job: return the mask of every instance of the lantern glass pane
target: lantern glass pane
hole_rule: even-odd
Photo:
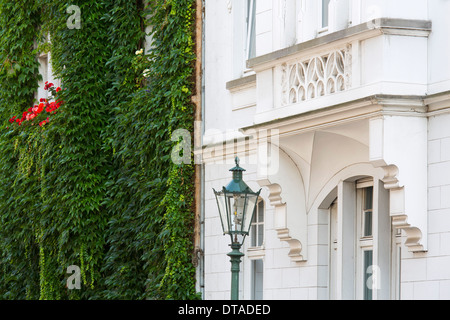
[[[230,221],[231,231],[234,232],[241,232],[242,230],[242,225],[244,213],[245,201],[245,197],[239,194],[234,194],[236,195],[230,195],[229,200],[231,210]]]
[[[222,192],[218,192],[214,191],[216,197],[217,203],[219,209],[219,213],[223,229],[224,234],[227,234],[229,231],[229,226],[227,217],[227,213],[225,201],[225,194]]]
[[[246,198],[247,198],[246,202],[243,226],[242,232],[248,233],[250,228],[251,222],[253,218],[253,215],[255,211],[256,205],[258,198],[259,194],[246,194]]]

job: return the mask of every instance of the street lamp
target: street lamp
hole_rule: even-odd
[[[242,179],[244,169],[239,166],[239,159],[237,156],[235,159],[236,166],[229,170],[233,173],[233,178],[231,182],[219,192],[213,189],[216,197],[220,217],[224,234],[230,235],[232,252],[227,255],[230,257],[232,275],[231,288],[231,300],[239,300],[239,277],[241,257],[245,255],[239,251],[246,237],[249,233],[250,228],[259,195],[261,190],[255,193],[249,187]]]

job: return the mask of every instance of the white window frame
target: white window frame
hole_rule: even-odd
[[[401,296],[401,274],[400,270],[401,270],[402,246],[402,236],[401,229],[396,228],[391,231],[392,235],[391,246],[391,276],[391,300],[400,300]]]
[[[319,35],[327,33],[329,30],[330,14],[329,9],[329,5],[331,1],[332,0],[319,0],[318,8],[319,6],[318,15],[318,32],[317,32]],[[324,1],[328,1],[328,23],[325,27],[324,25],[323,18],[324,9],[323,4]]]
[[[256,43],[256,0],[247,0],[245,7],[246,12],[245,17],[246,17],[245,26],[246,37],[245,42],[245,51],[244,55],[245,59],[244,63],[255,56],[250,56],[250,48],[252,37]],[[255,22],[255,28],[252,27]],[[247,67],[245,66],[244,70],[247,70]],[[256,55],[256,51],[254,54]]]
[[[249,57],[249,48],[248,50],[250,35],[248,31],[248,0],[234,0],[232,12],[233,29],[232,56],[233,56],[232,69],[233,78],[236,79],[254,74],[255,72],[247,67],[246,63]],[[255,23],[256,21],[256,1],[255,4]],[[256,42],[256,25],[255,28],[255,32],[254,36]]]
[[[399,291],[400,277],[400,263],[399,248],[402,244],[400,235],[395,233],[389,213],[390,194],[381,180],[377,179],[375,174],[367,175],[360,174],[356,177],[346,177],[338,182],[336,186],[324,199],[318,209],[320,213],[325,215],[329,212],[328,228],[319,230],[319,237],[324,238],[328,231],[328,248],[327,252],[328,266],[328,298],[349,300],[358,299],[363,299],[366,282],[374,285],[372,289],[372,300],[397,299],[400,295]],[[372,236],[362,237],[363,227],[362,211],[363,207],[362,198],[362,188],[373,187],[372,208]],[[364,271],[364,253],[372,249],[372,268]],[[325,262],[325,252],[318,254]],[[333,207],[336,202],[338,207]]]
[[[372,251],[372,262],[373,264],[374,246],[373,214],[373,206],[375,201],[377,201],[374,196],[373,191],[374,184],[372,179],[365,179],[356,182],[357,215],[356,218],[356,242],[357,246],[356,251],[356,283],[355,281],[356,289],[356,299],[364,299],[364,290],[366,286],[366,275],[367,271],[365,267],[365,262],[364,260],[366,251]],[[372,188],[372,229],[371,236],[364,236],[365,222],[365,218],[364,216],[365,212],[364,208],[365,194],[368,188]],[[373,298],[373,291],[372,296]]]
[[[263,273],[263,296],[264,294],[264,279],[265,239],[266,229],[265,231],[266,212],[266,208],[265,201],[260,197],[257,202],[254,218],[256,217],[256,222],[252,221],[249,238],[246,242],[246,246],[248,246],[246,250],[246,261],[250,262],[249,263],[247,268],[246,266],[244,272],[247,275],[243,277],[249,279],[245,281],[245,289],[244,295],[250,299],[255,300],[255,273],[254,275],[256,261],[261,261],[263,268],[262,275]],[[253,236],[252,227],[256,225],[263,228],[263,238],[261,246],[251,246],[254,234]],[[260,203],[262,203],[262,208],[263,222],[259,221],[258,216],[259,211],[260,207]]]
[[[255,259],[251,260],[251,292],[250,294],[251,300],[262,300],[264,295],[264,259]],[[261,288],[261,292],[262,298],[256,297],[257,292],[256,288],[257,289],[255,280],[256,274],[256,270],[254,270],[258,267],[256,265],[257,263],[261,263],[261,267],[262,269],[261,273],[262,281],[260,284]]]
[[[265,224],[265,205],[263,200],[261,199],[260,198],[257,202],[255,213],[251,223],[250,242],[250,248],[261,249],[259,248],[264,248],[265,230],[264,228]],[[262,204],[262,216],[263,218],[261,222],[259,218],[260,210],[260,204]],[[262,228],[262,241],[260,241],[259,236],[259,228]],[[257,245],[252,246],[253,240],[255,240],[256,244]],[[256,233],[253,232],[253,227],[255,227]],[[261,242],[261,246],[257,244]]]
[[[38,55],[39,67],[39,73],[41,74],[42,78],[43,79],[38,82],[38,89],[35,96],[35,97],[38,102],[40,98],[48,98],[48,91],[44,90],[45,82],[49,81],[49,54],[47,53],[42,53]]]
[[[391,231],[392,223],[389,214],[389,193],[384,187],[382,182],[371,177],[357,180],[348,179],[339,183],[334,191],[336,199],[337,208],[329,201],[327,205],[329,214],[328,239],[328,291],[330,299],[364,299],[364,292],[367,292],[367,284],[372,285],[372,300],[392,298],[393,284],[399,280],[399,275],[392,279],[392,274],[398,272],[399,268],[392,265],[392,235]],[[363,202],[364,188],[372,187],[372,196],[371,235],[364,236]],[[369,265],[365,266],[365,253],[369,250],[373,251]],[[335,215],[331,214],[335,208]]]
[[[53,83],[55,87],[61,86],[61,80],[54,78],[52,63],[51,51],[46,52],[40,52],[38,56],[39,68],[39,72],[42,76],[42,80],[38,81],[38,88],[35,93],[35,100],[39,103],[39,99],[43,98],[47,99],[50,95],[48,91],[44,89],[46,81]],[[45,43],[50,43],[51,41],[50,36],[51,35],[47,34],[45,39]]]

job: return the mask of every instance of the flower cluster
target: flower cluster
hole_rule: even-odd
[[[148,57],[144,54],[144,49],[141,49],[134,52],[136,56],[133,62],[133,66],[136,72],[137,77],[136,81],[138,84],[142,81],[151,76],[151,70],[145,68],[149,63]]]
[[[47,81],[45,84],[44,89],[49,91],[52,93],[52,97],[49,99],[41,98],[39,101],[40,103],[28,109],[27,111],[23,112],[21,116],[14,116],[8,120],[12,124],[22,125],[24,122],[29,121],[33,125],[35,124],[34,119],[39,119],[39,126],[43,126],[49,122],[50,118],[47,116],[45,119],[41,120],[43,118],[40,114],[44,114],[43,111],[48,114],[54,114],[59,108],[63,103],[59,100],[50,102],[51,98],[55,96],[57,92],[61,91],[60,87],[55,88],[54,84]]]

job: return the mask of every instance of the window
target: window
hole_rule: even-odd
[[[385,189],[382,181],[371,178],[352,178],[340,182],[319,207],[319,211],[329,216],[327,229],[322,229],[320,237],[327,238],[324,233],[328,231],[328,250],[324,251],[328,253],[328,298],[333,299],[346,299],[375,300],[398,299],[399,295],[400,271],[400,236],[392,226],[389,210],[389,191]],[[324,262],[326,257],[321,256]]]
[[[321,3],[321,28],[323,29],[328,27],[329,23],[329,8],[330,0],[322,0]]]
[[[59,79],[55,79],[53,73],[51,53],[50,51],[46,52],[40,52],[38,56],[39,68],[39,72],[42,77],[42,80],[38,81],[38,88],[35,94],[35,98],[38,102],[40,98],[46,98],[50,95],[48,91],[44,89],[46,81],[53,83],[56,87],[61,86],[61,82]],[[43,40],[45,44],[51,43],[50,39],[50,35],[47,34]]]
[[[257,205],[255,213],[253,217],[252,223],[251,226],[251,247],[260,247],[263,245],[264,235],[264,203],[261,199]]]
[[[363,217],[362,216],[363,226],[362,225],[363,232],[363,237],[372,237],[372,218],[373,196],[373,187],[363,188],[364,198],[364,204],[362,213]]]
[[[357,265],[357,272],[361,275],[359,280],[357,278],[357,283],[362,293],[362,299],[367,300],[372,300],[373,296],[372,293],[373,287],[371,281],[373,276],[378,276],[373,274],[374,270],[373,265],[373,231],[372,227],[373,223],[373,181],[364,180],[357,183],[357,204],[358,208],[357,215],[358,215],[357,219],[359,227],[357,231],[358,237],[358,259],[360,262],[358,267]]]
[[[246,13],[246,39],[245,60],[251,59],[256,56],[256,36],[255,32],[256,20],[256,0],[247,0]]]
[[[253,260],[251,261],[252,265],[252,286],[251,299],[254,300],[262,300],[263,298],[263,261],[264,260],[261,259],[257,260]]]
[[[251,290],[250,295],[253,300],[263,300],[263,281],[264,265],[263,261],[264,255],[264,213],[265,215],[264,201],[260,198],[257,204],[255,213],[252,221],[250,233],[250,247],[247,255],[251,260]]]
[[[256,56],[256,0],[237,0],[233,2],[233,8],[232,12],[233,18],[233,44],[232,48],[233,66],[233,76],[235,79],[243,77],[248,73],[252,72],[246,65],[246,61]]]
[[[38,59],[39,63],[39,73],[41,74],[42,78],[43,79],[38,82],[39,87],[37,93],[36,100],[38,100],[41,98],[46,98],[48,97],[48,93],[45,89],[44,91],[45,82],[50,80],[49,79],[49,63],[48,54],[47,53],[39,55]]]

